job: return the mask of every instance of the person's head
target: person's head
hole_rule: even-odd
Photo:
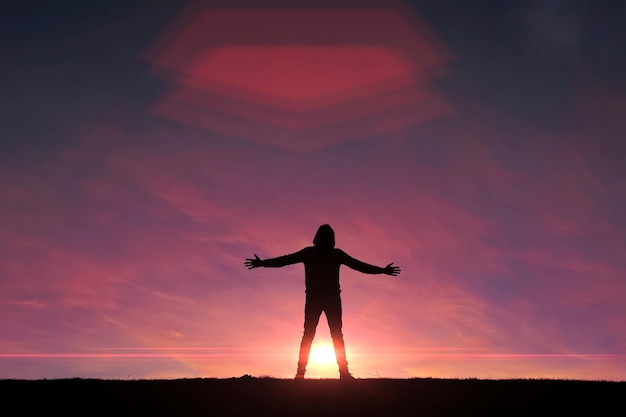
[[[314,245],[321,248],[330,249],[334,248],[335,244],[335,236],[334,231],[329,224],[324,224],[319,227],[317,232],[313,240]]]

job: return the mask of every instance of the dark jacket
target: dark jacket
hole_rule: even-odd
[[[267,267],[279,267],[302,262],[305,268],[305,278],[306,292],[310,294],[331,294],[340,292],[339,275],[339,269],[342,264],[360,272],[370,274],[379,274],[383,273],[384,269],[380,267],[368,264],[352,257],[340,249],[334,248],[322,248],[315,246],[310,246],[291,254],[275,258],[266,259],[262,261],[262,266]]]

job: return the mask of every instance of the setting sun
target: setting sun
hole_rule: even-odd
[[[335,364],[336,360],[334,349],[332,346],[324,344],[324,345],[313,346],[310,355],[310,363],[320,365]]]

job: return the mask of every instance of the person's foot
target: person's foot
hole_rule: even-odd
[[[341,371],[340,374],[340,379],[343,380],[355,380],[354,376],[349,372],[347,371]]]

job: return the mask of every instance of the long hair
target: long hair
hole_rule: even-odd
[[[335,244],[335,236],[334,231],[329,224],[324,224],[319,227],[317,232],[313,240],[314,245],[321,248],[330,249],[334,248]]]

